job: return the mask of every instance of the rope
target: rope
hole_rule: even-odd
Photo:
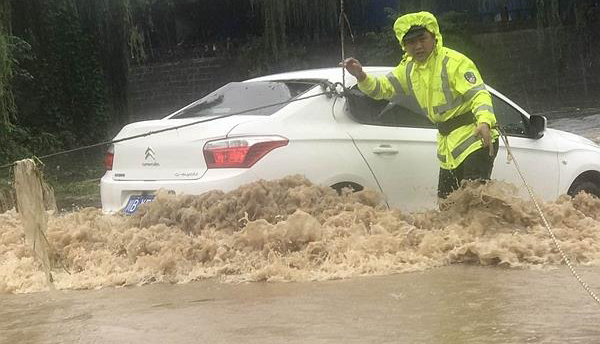
[[[344,65],[345,57],[345,28],[344,21],[348,27],[352,42],[354,42],[354,37],[350,23],[344,9],[344,0],[340,0],[340,13],[338,22],[340,27],[341,51],[341,55],[342,81],[343,87],[344,89],[346,84],[345,81],[345,63]]]
[[[503,141],[507,150],[509,159],[513,161],[516,169],[528,192],[528,193],[546,228],[552,240],[572,274],[589,295],[600,305],[600,300],[590,288],[586,282],[585,283],[576,271],[567,255],[565,254],[555,236],[545,216],[533,194],[532,189],[525,179],[523,174],[514,155],[513,155],[505,133],[498,125],[497,128],[500,132]]]
[[[342,73],[342,83],[345,87],[345,65],[344,61],[345,61],[344,34],[344,26],[343,19],[345,15],[344,14],[344,0],[340,0],[340,13],[339,20],[341,44],[341,57],[342,65],[341,63]]]
[[[324,95],[330,95],[333,91],[327,91],[321,93],[309,96],[293,99],[286,101],[267,105],[249,109],[234,113],[224,115],[196,121],[181,125],[148,132],[123,138],[115,140],[106,141],[90,145],[45,155],[36,158],[40,160],[56,156],[68,154],[101,146],[122,142],[134,139],[148,136],[173,130],[175,130],[215,120],[242,114],[271,107],[288,104],[294,102],[308,99]],[[16,162],[11,163],[0,166],[0,169],[9,168],[15,166]]]

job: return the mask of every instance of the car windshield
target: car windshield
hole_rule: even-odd
[[[294,98],[303,93],[315,85],[313,82],[283,81],[276,82],[235,82],[229,83],[197,101],[191,106],[182,110],[175,114],[172,118],[184,118],[226,115],[287,101]],[[239,115],[250,115],[267,116],[276,112],[286,104],[283,104],[246,112]]]

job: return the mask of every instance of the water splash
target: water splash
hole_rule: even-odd
[[[450,206],[444,211],[433,210],[417,213],[408,213],[384,208],[377,193],[368,190],[340,195],[330,188],[313,185],[302,177],[293,176],[275,181],[262,181],[246,185],[228,193],[213,191],[199,196],[159,194],[156,201],[143,205],[134,216],[104,215],[98,209],[92,208],[49,218],[47,236],[54,249],[53,258],[63,262],[72,275],[55,269],[55,287],[62,289],[83,289],[142,284],[157,282],[183,283],[206,278],[217,278],[226,282],[263,281],[308,281],[420,271],[434,267],[460,263],[526,268],[537,268],[561,264],[561,258],[548,236],[532,204],[518,197],[515,187],[495,180],[485,185],[470,184],[450,197]],[[563,196],[542,206],[563,248],[577,264],[600,266],[600,200],[581,193],[574,198]],[[13,210],[0,215],[0,292],[22,293],[47,289],[39,264],[24,247],[21,222]]]

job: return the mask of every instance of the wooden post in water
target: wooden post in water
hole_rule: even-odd
[[[18,211],[20,214],[27,242],[32,245],[32,248],[35,255],[42,262],[48,283],[52,288],[52,281],[51,268],[49,256],[49,245],[46,237],[47,223],[47,217],[46,208],[44,204],[44,191],[41,173],[32,159],[25,159],[17,162],[14,168],[14,182],[16,194]]]

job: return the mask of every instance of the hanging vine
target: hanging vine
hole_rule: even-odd
[[[15,112],[15,106],[14,99],[11,87],[11,81],[13,77],[13,60],[10,49],[11,31],[10,27],[11,23],[10,8],[10,4],[7,0],[0,2],[0,131],[4,134],[7,132],[12,118]]]
[[[322,36],[335,33],[337,23],[338,9],[338,0],[258,0],[256,4],[260,7],[264,26],[263,36],[266,48],[272,53],[276,61],[283,50],[284,52],[288,43],[288,39],[320,41]],[[257,0],[250,0],[253,4]]]
[[[128,45],[130,28],[129,1],[125,0],[76,0],[82,29],[91,34],[97,42],[98,56],[104,76],[107,96],[108,113],[112,122],[116,124],[124,124],[129,118],[127,93],[128,75]]]

